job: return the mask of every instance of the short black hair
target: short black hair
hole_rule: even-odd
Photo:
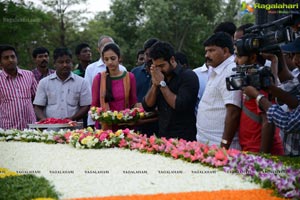
[[[168,62],[173,55],[175,58],[175,52],[173,47],[170,43],[162,41],[157,41],[150,49],[150,57],[155,60],[158,59],[162,58],[163,59]]]
[[[64,47],[58,47],[60,48],[56,48],[53,53],[53,58],[55,63],[58,57],[61,57],[65,55],[70,56],[68,57],[72,58],[72,53],[68,48]]]
[[[244,24],[238,27],[236,31],[243,31],[244,34],[245,32],[245,30],[253,26],[255,24],[251,23],[246,23],[248,24]]]
[[[217,32],[211,36],[203,43],[204,47],[211,46],[216,46],[224,48],[227,47],[232,55],[234,52],[234,48],[232,38],[230,35],[224,32]]]
[[[79,55],[82,49],[88,47],[90,48],[89,44],[85,43],[81,43],[77,45],[75,49],[75,55]]]
[[[228,21],[220,23],[218,26],[217,25],[213,32],[215,33],[220,32],[225,32],[229,34],[229,35],[233,37],[236,30],[236,26],[233,22]]]
[[[14,53],[16,54],[17,57],[17,53],[16,50],[13,46],[6,44],[1,44],[0,47],[0,59],[2,57],[2,53],[5,51],[11,50],[15,52]]]
[[[32,53],[32,57],[35,58],[36,58],[38,54],[41,54],[48,53],[48,55],[50,55],[49,50],[47,48],[43,47],[38,47],[34,49]]]
[[[136,58],[138,59],[140,54],[144,54],[145,51],[143,49],[139,49],[141,50],[138,50]]]
[[[144,44],[144,48],[143,46],[144,50],[145,51],[152,46],[154,46],[152,45],[159,41],[157,38],[152,38],[148,39]]]

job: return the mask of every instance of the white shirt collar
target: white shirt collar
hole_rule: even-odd
[[[234,56],[232,55],[225,60],[218,66],[215,68],[212,67],[212,71],[213,71],[217,74],[219,74],[225,69],[227,65],[232,64],[230,63],[234,62]]]

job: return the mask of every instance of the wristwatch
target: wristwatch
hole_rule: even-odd
[[[262,98],[265,97],[263,94],[259,94],[256,98],[256,103],[259,107],[259,103]]]
[[[160,81],[159,85],[161,86],[159,87],[166,87],[167,85],[165,81]]]

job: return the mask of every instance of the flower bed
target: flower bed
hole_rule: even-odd
[[[159,138],[152,136],[148,138],[144,135],[139,135],[128,129],[123,130],[119,130],[115,132],[98,130],[94,131],[90,129],[79,130],[56,133],[49,133],[50,137],[42,136],[38,138],[38,132],[28,130],[22,131],[0,131],[0,139],[5,141],[9,140],[28,141],[34,140],[40,142],[46,141],[47,142],[68,143],[80,150],[87,148],[93,149],[102,148],[118,147],[127,149],[173,157],[175,159],[182,159],[189,162],[198,163],[217,168],[229,173],[240,174],[249,179],[261,184],[262,187],[266,187],[274,189],[278,194],[288,198],[295,198],[300,196],[300,170],[292,168],[257,155],[252,155],[243,153],[236,150],[227,150],[214,146],[210,146],[196,142],[189,142],[182,140]],[[41,136],[47,134],[47,132],[40,132]]]

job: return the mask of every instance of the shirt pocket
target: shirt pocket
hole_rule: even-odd
[[[79,105],[80,96],[80,92],[78,92],[70,91],[68,94],[67,101],[68,105],[75,106]]]
[[[50,91],[48,92],[47,93],[48,101],[48,105],[53,105],[57,103],[57,96],[55,92]]]

